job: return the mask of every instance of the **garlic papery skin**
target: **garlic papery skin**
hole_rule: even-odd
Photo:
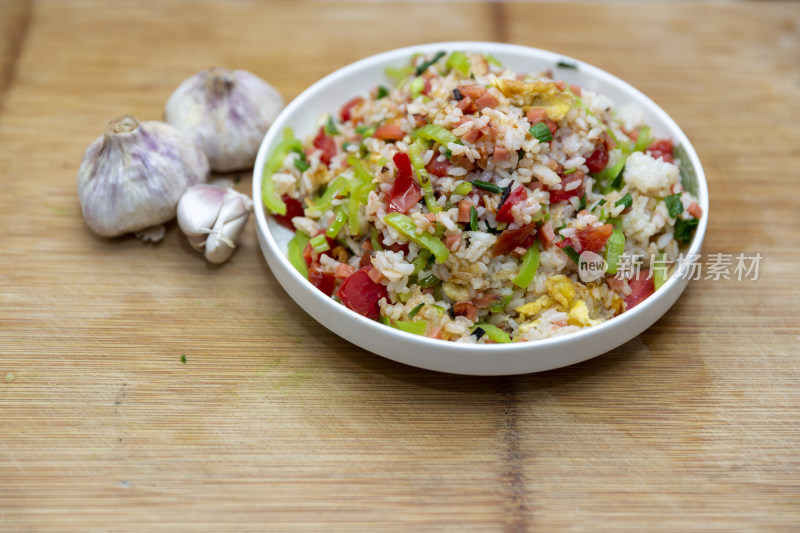
[[[232,189],[204,184],[190,187],[179,201],[177,217],[179,226],[187,236],[192,247],[203,252],[206,259],[213,263],[224,263],[234,252],[237,242],[253,208],[253,202],[249,197]]]
[[[281,95],[274,87],[255,75],[243,70],[231,70],[213,67],[197,73],[185,80],[168,99],[164,112],[164,120],[188,135],[206,154],[213,171],[222,173],[252,168],[261,142],[270,126],[284,105]]]
[[[84,220],[92,231],[104,237],[114,237],[137,231],[143,240],[158,241],[164,235],[158,226],[174,218],[178,201],[188,187],[206,181],[209,175],[209,166],[206,156],[194,143],[172,126],[156,121],[139,122],[131,115],[116,118],[108,123],[103,134],[87,148],[77,174],[77,190]]]

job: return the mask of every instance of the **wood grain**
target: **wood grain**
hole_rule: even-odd
[[[800,157],[800,7],[797,3],[673,4],[572,4],[211,2],[170,0],[129,3],[68,1],[0,2],[0,478],[0,531],[283,530],[407,530],[508,531],[605,530],[795,530],[800,529],[800,326],[800,242],[796,230]],[[94,238],[83,225],[75,193],[75,173],[84,149],[113,116],[130,112],[143,119],[159,119],[164,101],[184,77],[211,64],[248,69],[270,80],[288,100],[322,76],[361,57],[400,46],[459,39],[500,40],[550,49],[596,64],[643,90],[671,114],[695,143],[709,179],[712,199],[706,253],[760,252],[764,257],[758,281],[695,281],[669,313],[640,337],[587,363],[546,373],[509,378],[471,378],[431,373],[389,362],[355,347],[319,327],[280,289],[260,255],[251,222],[235,257],[223,267],[207,266],[172,226],[163,244],[147,247],[127,238],[110,241]],[[248,192],[251,178],[243,176],[238,188]]]

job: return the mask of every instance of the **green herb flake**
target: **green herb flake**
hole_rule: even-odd
[[[562,249],[568,256],[576,265],[579,263],[580,257],[578,253],[572,247],[568,245],[569,246],[566,246]]]
[[[478,231],[478,213],[475,207],[471,205],[470,212],[470,220],[469,224],[472,231]]]
[[[410,318],[414,318],[424,306],[425,304],[426,303],[421,303],[416,306],[408,313],[408,317]]]
[[[678,193],[664,197],[664,201],[667,207],[670,218],[676,218],[684,211],[683,204],[681,200],[681,194],[679,193]]]
[[[564,60],[559,60],[556,64],[557,68],[572,69],[576,70],[578,69],[578,65]]]
[[[184,354],[182,354],[180,359],[183,364],[184,362],[184,365],[187,361],[186,355]]]
[[[337,129],[332,116],[330,115],[329,114],[325,127],[325,132],[329,135],[335,135],[340,133],[338,129]]]
[[[480,180],[473,180],[471,183],[476,187],[494,193],[498,194],[503,192],[504,188],[498,186],[491,183]]]
[[[586,197],[586,193],[584,193],[580,198],[578,209],[579,212],[585,209],[586,209],[586,203],[587,199]]]
[[[540,122],[530,127],[529,133],[534,137],[540,142],[549,142],[553,140],[553,135],[549,128],[544,122]]]
[[[573,169],[569,169],[563,172],[564,175],[569,175],[575,172],[576,172],[577,169],[575,168],[571,168]]]
[[[675,224],[674,231],[674,237],[683,243],[686,244],[690,242],[699,223],[699,219],[693,219],[686,220],[678,219]]]
[[[615,203],[615,206],[619,206],[621,205],[625,206],[625,208],[631,207],[632,203],[632,198],[630,193],[628,193]]]
[[[377,90],[376,99],[381,99],[389,95],[389,90],[385,87],[381,85],[382,86],[378,86]]]
[[[428,68],[438,62],[441,58],[445,56],[445,51],[439,51],[429,60],[422,63],[416,68],[415,75],[419,76],[425,72]]]

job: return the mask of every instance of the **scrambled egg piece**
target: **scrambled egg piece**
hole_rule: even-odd
[[[578,300],[573,304],[568,313],[568,323],[572,325],[583,327],[596,325],[602,322],[598,320],[594,320],[589,317],[589,312],[586,303],[582,300]]]
[[[519,326],[519,333],[522,334],[526,334],[532,329],[538,326],[540,322],[540,319],[537,319],[533,321]]]
[[[555,301],[549,295],[544,295],[537,299],[536,301],[528,303],[516,308],[515,311],[523,316],[522,320],[525,320],[524,316],[533,316],[539,313],[543,310],[555,304]]]
[[[554,81],[536,81],[528,82],[512,79],[495,79],[493,83],[512,104],[520,107],[526,112],[532,108],[537,107],[544,108],[549,119],[559,121],[563,119],[571,108],[574,102],[574,96],[569,92],[560,90]]]
[[[557,275],[552,277],[545,282],[545,286],[551,298],[556,301],[563,310],[567,310],[569,307],[571,302],[575,296],[575,287],[569,278],[564,275]]]

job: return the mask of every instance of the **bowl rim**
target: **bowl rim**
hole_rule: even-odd
[[[287,119],[325,87],[335,81],[358,71],[408,58],[415,53],[434,53],[439,50],[450,51],[458,50],[500,54],[504,52],[528,55],[538,60],[552,61],[554,65],[560,61],[567,61],[578,66],[579,70],[628,92],[637,98],[670,129],[676,145],[683,146],[697,176],[697,198],[703,213],[692,240],[684,254],[691,257],[700,253],[708,224],[709,210],[709,195],[705,173],[693,145],[680,127],[662,108],[646,95],[628,83],[606,71],[578,59],[554,52],[521,45],[479,41],[447,41],[408,46],[379,53],[337,69],[305,89],[286,106],[276,118],[261,143],[253,171],[253,189],[254,207],[260,248],[266,243],[275,252],[281,267],[299,283],[303,283],[314,292],[316,302],[325,310],[335,313],[343,313],[369,332],[436,349],[455,348],[462,352],[476,356],[490,357],[523,351],[562,348],[576,342],[609,330],[631,325],[675,291],[678,297],[688,283],[683,277],[688,266],[684,264],[667,279],[661,288],[633,309],[597,325],[564,335],[533,341],[498,344],[460,343],[411,334],[388,326],[360,315],[327,297],[317,289],[293,267],[281,250],[269,229],[261,194],[262,175],[267,153],[281,136]],[[589,359],[592,355],[566,364]]]

